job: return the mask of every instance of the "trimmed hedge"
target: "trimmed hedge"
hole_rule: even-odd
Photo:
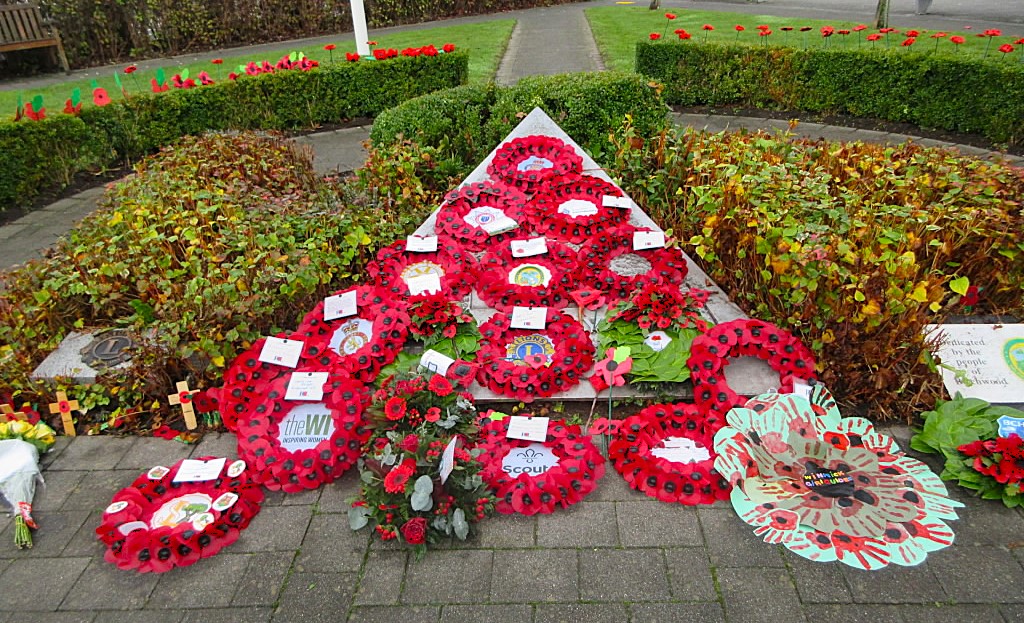
[[[41,192],[65,186],[76,172],[134,161],[186,135],[198,134],[210,130],[245,129],[277,130],[310,128],[359,116],[373,116],[399,102],[437,90],[464,84],[468,78],[468,53],[461,51],[433,56],[399,57],[385,61],[329,64],[307,72],[296,70],[282,71],[201,87],[133,97],[104,106],[84,109],[79,117],[58,114],[38,122],[0,122],[0,169],[6,173],[0,180],[0,210],[28,203]]]
[[[1016,145],[1024,144],[1024,67],[1021,63],[893,50],[800,49],[730,45],[704,45],[645,41],[637,44],[636,72],[664,83],[666,102],[679,105],[739,105],[759,108],[807,111],[828,114],[844,113],[862,117],[912,123],[921,127],[980,134],[995,142]]]

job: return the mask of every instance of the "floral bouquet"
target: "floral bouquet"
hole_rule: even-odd
[[[420,350],[433,350],[453,359],[468,362],[475,360],[479,346],[480,334],[474,319],[462,302],[458,301],[443,293],[439,292],[414,297],[410,302],[407,311],[410,318],[409,335],[412,344],[421,348],[405,348],[399,353],[394,362],[381,370],[381,379],[390,375],[415,371],[419,366],[421,355]]]
[[[33,544],[30,530],[37,527],[31,513],[36,482],[42,480],[38,465],[38,456],[50,449],[55,442],[55,432],[33,412],[16,412],[12,410],[0,416],[0,497],[9,503],[15,515],[14,541],[18,548],[31,548]]]

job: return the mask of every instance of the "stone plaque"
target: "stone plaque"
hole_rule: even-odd
[[[943,365],[940,369],[944,383],[951,395],[959,392],[966,397],[974,397],[994,403],[1024,403],[1024,324],[963,324],[959,325],[928,325],[925,332],[943,336],[943,343],[934,354],[938,355]]]

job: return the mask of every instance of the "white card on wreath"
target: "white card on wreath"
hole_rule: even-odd
[[[633,250],[642,250],[658,248],[663,248],[666,242],[664,232],[660,231],[634,231],[633,244]]]
[[[539,417],[511,416],[510,418],[506,438],[519,439],[544,443],[546,440],[549,423],[549,417]]]
[[[630,199],[624,196],[620,197],[609,195],[604,195],[602,199],[602,207],[612,207],[625,209],[629,209],[632,207]]]
[[[290,376],[285,395],[285,400],[307,400],[318,401],[323,398],[323,386],[327,383],[329,374],[328,372],[293,372]]]
[[[511,318],[510,328],[515,329],[544,329],[546,326],[547,307],[526,307],[514,306]]]
[[[279,365],[292,368],[296,368],[304,346],[304,342],[300,340],[292,340],[274,337],[267,337],[264,345],[258,358],[261,362]]]
[[[793,394],[801,397],[809,401],[811,397],[812,390],[812,386],[806,382],[800,379],[794,379],[793,386]]]
[[[539,237],[523,240],[513,240],[511,244],[512,253],[513,257],[519,258],[547,254],[546,237]]]
[[[421,236],[411,235],[407,237],[406,248],[406,252],[436,252],[438,248],[438,236]]]
[[[200,482],[213,480],[218,478],[225,465],[226,458],[219,458],[206,461],[187,459],[183,460],[176,474],[173,479],[173,482]]]
[[[488,234],[492,236],[517,228],[518,222],[504,214],[493,220],[480,225]]]
[[[453,437],[443,452],[440,465],[439,474],[442,485],[444,485],[454,468],[455,453],[455,449],[458,439],[457,437]]]
[[[428,273],[406,279],[406,283],[412,296],[424,294],[429,294],[436,293],[441,291],[441,285],[440,276],[435,273]]]
[[[328,321],[340,318],[351,316],[356,314],[358,309],[357,300],[357,294],[356,290],[351,290],[340,294],[331,296],[324,298],[324,320]]]
[[[420,367],[441,375],[445,375],[450,367],[455,363],[455,360],[437,351],[431,349],[424,352],[419,363]]]

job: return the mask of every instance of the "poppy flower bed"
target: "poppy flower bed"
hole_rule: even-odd
[[[571,146],[559,139],[550,136],[536,135],[512,139],[500,145],[487,169],[489,176],[528,192],[534,191],[549,183],[553,183],[561,178],[574,178],[582,174],[582,159]]]
[[[506,417],[498,420],[486,419],[480,431],[480,440],[476,446],[484,452],[478,457],[483,466],[481,476],[486,484],[495,492],[495,510],[500,513],[529,515],[552,513],[559,506],[565,508],[580,501],[594,490],[598,481],[604,474],[604,459],[588,435],[583,434],[579,425],[569,425],[559,422],[550,424],[545,442],[535,442],[507,437],[510,419]]]
[[[614,185],[597,177],[585,176],[558,184],[546,184],[534,195],[528,214],[532,224],[538,233],[558,240],[579,244],[584,242],[596,234],[629,223],[631,209],[603,206],[603,197],[623,197],[622,191]]]
[[[476,263],[476,259],[453,240],[446,238],[438,239],[438,250],[434,252],[406,252],[406,241],[402,240],[383,248],[378,252],[376,261],[367,265],[367,274],[383,291],[389,293],[392,299],[399,300],[412,296],[408,283],[410,279],[432,274],[439,276],[442,292],[449,294],[455,298],[461,298],[469,293],[472,288],[472,273]]]
[[[597,235],[583,244],[578,253],[578,264],[580,272],[580,281],[592,284],[607,294],[609,303],[628,298],[636,290],[648,284],[681,284],[689,270],[682,252],[679,248],[656,248],[634,251],[633,235],[636,230],[630,226],[624,225],[614,230]],[[617,259],[628,262],[628,270],[620,274]]]
[[[492,245],[514,237],[523,237],[522,225],[527,223],[526,211],[527,197],[515,188],[496,181],[487,181],[467,184],[449,193],[436,216],[435,229],[439,235],[451,236],[461,243],[466,250],[474,252],[484,251]],[[516,223],[511,232],[488,233],[487,228],[500,223],[505,217]]]
[[[216,479],[197,482],[173,482],[184,461],[180,461],[169,468],[155,467],[138,477],[132,484],[118,492],[103,513],[101,523],[95,530],[97,537],[106,547],[105,560],[123,569],[158,573],[193,564],[202,558],[210,557],[235,541],[259,510],[264,497],[261,488],[254,483],[244,461],[227,462]],[[199,461],[210,461],[215,457],[201,457]]]
[[[566,307],[571,299],[569,293],[575,285],[576,252],[568,246],[552,240],[546,240],[547,253],[526,257],[514,257],[512,251],[516,241],[504,242],[491,248],[482,258],[477,269],[476,290],[481,299],[491,307],[502,310],[515,306],[551,307],[560,309]]]

